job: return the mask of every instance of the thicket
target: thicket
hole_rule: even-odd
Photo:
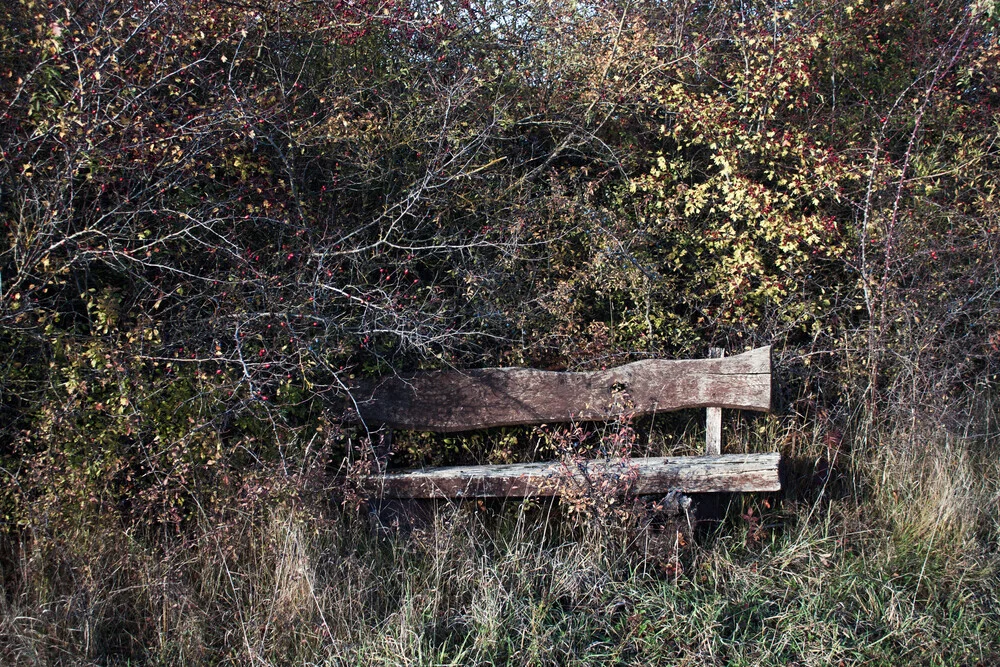
[[[800,462],[785,499],[759,499],[731,514],[744,546],[699,552],[683,574],[688,584],[669,605],[740,619],[736,582],[758,558],[785,574],[800,557],[821,569],[836,561],[839,591],[850,591],[855,570],[876,581],[869,604],[884,611],[874,629],[850,624],[873,608],[817,599],[810,618],[830,621],[829,656],[871,660],[853,649],[886,634],[884,660],[907,656],[914,626],[932,643],[956,632],[955,660],[989,661],[1000,645],[993,572],[998,563],[997,392],[1000,369],[1000,149],[996,146],[1000,103],[1000,7],[988,1],[865,2],[440,1],[15,0],[0,7],[0,523],[3,532],[0,652],[16,661],[291,661],[287,638],[313,659],[446,661],[555,660],[518,645],[462,640],[477,593],[460,585],[479,562],[450,542],[427,559],[381,546],[378,566],[344,536],[309,542],[310,530],[358,531],[340,479],[367,444],[365,429],[341,421],[353,379],[403,369],[511,365],[582,371],[647,357],[703,356],[707,348],[773,345],[788,410],[768,422],[731,422],[730,435]],[[529,454],[539,435],[504,430],[465,441],[412,435],[400,442],[412,461],[501,460]],[[387,588],[367,593],[368,613],[327,621],[351,596],[316,594],[313,582],[375,576]],[[701,635],[678,639],[662,657],[707,662],[762,658],[751,651],[704,643]],[[355,626],[398,614],[400,598],[410,601],[414,634],[374,647]],[[501,579],[540,555],[484,538]],[[631,601],[636,627],[582,623],[579,632],[633,638],[646,618]],[[723,563],[741,574],[709,590],[696,563]],[[513,601],[539,594],[528,585],[497,605],[492,633],[502,633]],[[572,605],[559,618],[512,624],[520,636],[575,619]],[[676,451],[679,437],[660,428],[646,450]],[[822,662],[803,643],[772,659]],[[541,580],[558,575],[559,549],[534,568]],[[726,622],[704,626],[731,638],[750,631]],[[778,608],[751,618],[751,627],[772,628]],[[605,600],[573,586],[584,608]],[[274,625],[301,612],[310,620],[300,627]],[[572,549],[566,568],[595,564]],[[648,655],[631,643],[616,659]],[[743,638],[765,647],[764,630]],[[803,543],[825,556],[801,556]]]

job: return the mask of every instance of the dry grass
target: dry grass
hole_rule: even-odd
[[[0,609],[0,659],[10,665],[102,664],[185,665],[457,665],[684,664],[689,665],[994,664],[1000,657],[997,581],[1000,471],[983,438],[959,437],[940,428],[911,425],[866,435],[865,442],[837,442],[842,452],[832,471],[784,498],[736,497],[722,525],[675,552],[676,534],[654,539],[643,529],[610,521],[561,521],[558,507],[511,503],[484,511],[472,505],[442,508],[428,527],[408,535],[372,531],[367,516],[303,501],[212,519],[207,514],[184,535],[136,536],[102,523],[83,524],[70,534],[35,533],[5,544]],[[741,425],[732,433],[753,450],[781,440],[815,477],[832,444],[824,430],[780,432],[771,426]]]

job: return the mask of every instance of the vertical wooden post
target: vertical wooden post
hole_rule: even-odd
[[[719,456],[721,452],[722,409],[717,407],[710,407],[706,409],[706,447],[705,454],[708,456]],[[713,347],[709,349],[709,358],[720,358],[724,357],[725,352],[723,348],[717,348]]]

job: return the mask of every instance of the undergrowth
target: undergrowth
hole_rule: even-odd
[[[559,665],[612,664],[765,665],[896,664],[958,665],[993,664],[1000,658],[997,573],[997,465],[974,438],[960,438],[929,427],[920,432],[871,432],[863,460],[860,444],[827,470],[821,462],[829,440],[797,433],[800,460],[813,471],[811,487],[788,485],[785,496],[730,497],[722,522],[689,533],[680,521],[652,528],[619,512],[576,522],[565,506],[548,502],[442,505],[427,524],[405,533],[377,529],[365,509],[339,505],[319,488],[277,501],[262,499],[237,513],[205,514],[186,531],[140,536],[110,522],[89,522],[58,535],[40,525],[3,545],[3,595],[0,604],[0,656],[10,665],[84,664]],[[751,450],[776,437],[790,439],[771,428],[746,438]]]

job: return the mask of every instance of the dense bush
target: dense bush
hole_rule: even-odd
[[[345,1],[232,3],[215,0],[14,1],[0,8],[0,476],[0,519],[13,562],[34,548],[45,554],[75,531],[125,531],[154,551],[204,536],[238,545],[239,517],[259,519],[268,507],[309,505],[318,514],[314,493],[332,487],[366,433],[340,422],[353,378],[404,369],[514,365],[583,370],[650,356],[703,355],[706,348],[774,344],[791,410],[757,444],[802,460],[824,493],[829,480],[852,501],[880,509],[864,523],[924,539],[946,519],[964,554],[996,539],[997,515],[980,512],[996,489],[988,483],[956,499],[957,480],[980,479],[997,446],[996,397],[1000,367],[1000,210],[998,204],[999,9],[991,2],[691,2]],[[446,460],[463,447],[416,435],[401,444],[416,458]],[[526,436],[505,432],[467,456],[504,460]],[[5,591],[28,591],[36,579],[4,567]],[[785,504],[815,499],[817,488],[805,480]],[[911,508],[931,497],[935,514],[916,516]]]

